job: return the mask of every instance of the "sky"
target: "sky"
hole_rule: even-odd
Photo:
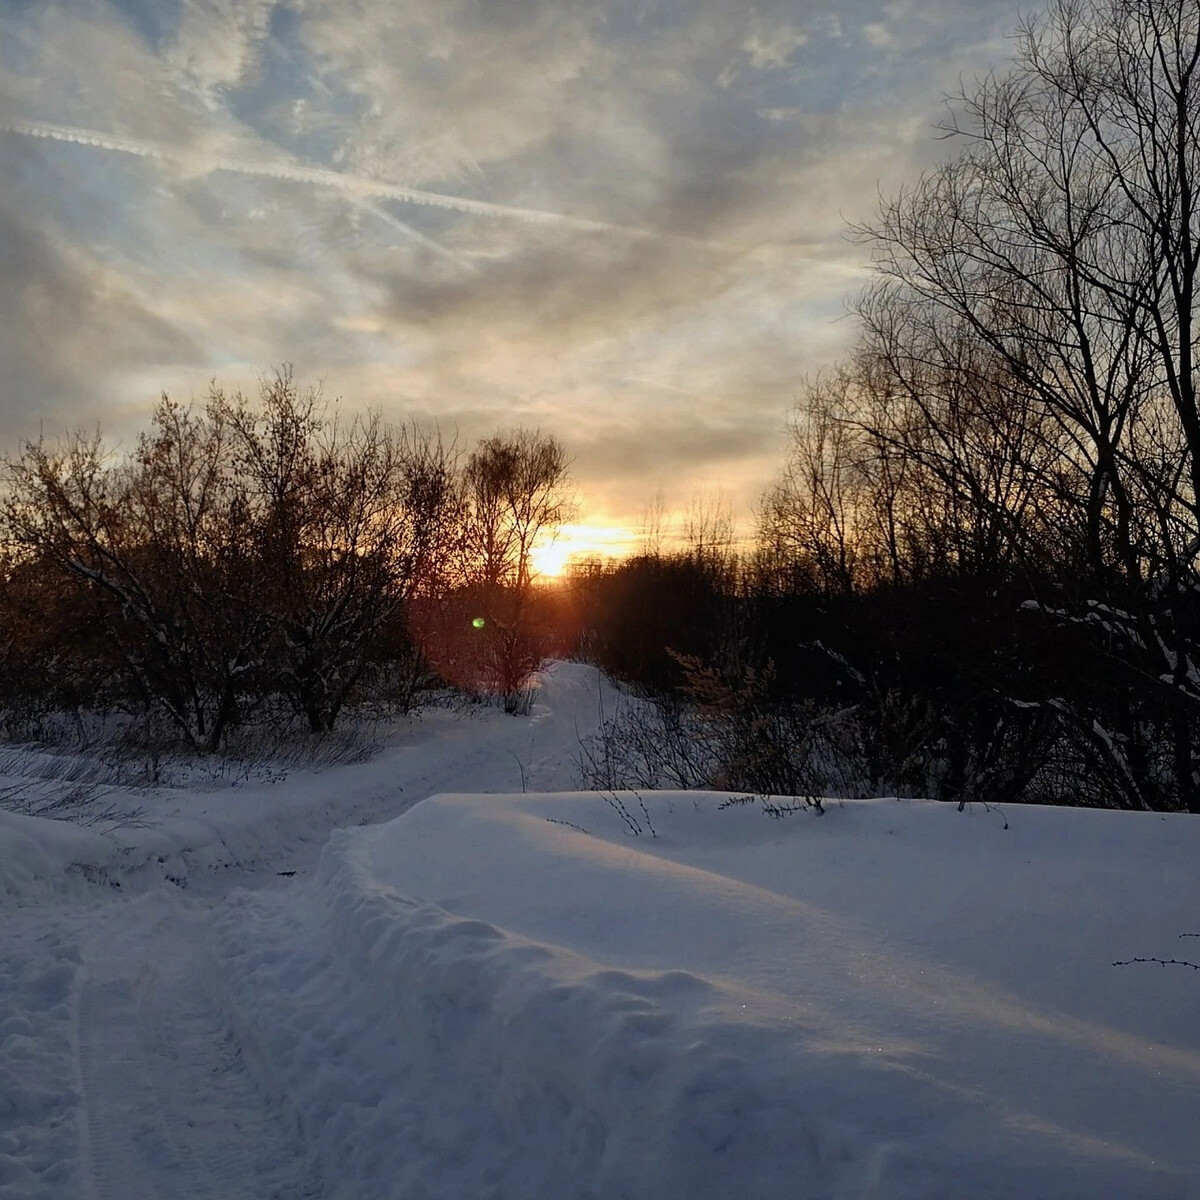
[[[574,548],[620,549],[659,496],[669,518],[719,496],[743,525],[783,459],[786,419],[805,377],[830,364],[856,338],[847,300],[869,280],[869,252],[845,234],[846,222],[869,219],[878,199],[953,149],[935,131],[945,93],[1006,59],[1019,5],[1008,0],[922,0],[748,3],[680,0],[0,0],[0,450],[11,452],[24,439],[97,424],[119,444],[136,436],[160,391],[203,398],[210,380],[246,389],[283,362],[332,398],[437,425],[465,446],[501,428],[541,427],[568,446],[581,507],[566,540]]]

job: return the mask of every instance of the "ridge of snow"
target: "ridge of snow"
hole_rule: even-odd
[[[220,918],[220,958],[230,981],[231,1018],[277,1091],[295,1104],[331,1195],[356,1200],[380,1197],[715,1200],[803,1195],[814,1197],[1184,1197],[1200,1178],[1194,1134],[1200,1073],[1192,979],[1112,968],[1113,955],[1160,942],[1164,929],[1196,912],[1199,829],[1186,819],[1041,808],[1010,812],[1007,832],[997,815],[922,802],[856,801],[771,822],[750,805],[719,812],[718,793],[644,793],[660,838],[632,837],[602,794],[431,797],[387,825],[335,833],[314,879],[284,895],[236,893]],[[1153,863],[1158,893],[1144,887]]]

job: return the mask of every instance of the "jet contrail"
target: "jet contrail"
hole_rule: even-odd
[[[285,161],[256,162],[200,153],[192,155],[155,143],[71,126],[9,119],[1,128],[11,133],[93,147],[162,161],[187,162],[199,160],[211,171],[224,171],[250,176],[274,178],[341,190],[360,196],[370,196],[478,215],[505,218],[590,232],[614,233],[637,238],[655,238],[663,236],[650,231],[535,209],[506,205],[396,185],[373,179]]]
[[[154,144],[72,127],[20,121],[12,121],[3,126],[4,130],[11,133],[73,143],[163,161],[185,161],[189,156]],[[379,205],[361,196],[355,196],[353,202],[399,232],[439,254],[449,258],[468,271],[477,271],[473,264],[389,213]],[[238,173],[260,175],[267,173],[266,169],[255,169],[252,165],[212,158],[208,158],[209,168],[233,171]],[[286,163],[281,169],[289,169]],[[273,168],[271,174],[278,174]]]
[[[478,268],[470,261],[396,217],[374,201],[359,197],[351,197],[351,202],[374,216],[379,220],[439,255],[451,260],[462,269],[471,273],[478,273]]]
[[[182,155],[169,153],[150,143],[137,142],[115,136],[73,127],[30,122],[19,120],[9,120],[2,127],[7,132],[34,137],[45,138],[118,151],[142,157],[161,159],[182,158]]]

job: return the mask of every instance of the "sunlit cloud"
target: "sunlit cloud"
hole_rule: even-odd
[[[542,427],[567,443],[584,504],[579,523],[628,530],[656,491],[681,508],[696,493],[721,488],[745,521],[780,457],[787,414],[804,374],[826,365],[854,338],[844,301],[866,278],[865,250],[843,237],[844,220],[869,217],[874,198],[946,150],[929,136],[944,93],[963,75],[1001,62],[1018,5],[985,0],[849,2],[834,13],[807,0],[739,6],[642,0],[419,3],[402,0],[49,0],[0,0],[0,243],[7,283],[0,301],[0,407],[11,444],[45,425],[100,424],[130,437],[160,388],[202,397],[211,378],[244,389],[280,361],[350,403],[436,424],[465,445],[497,428]]]

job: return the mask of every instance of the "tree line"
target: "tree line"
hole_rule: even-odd
[[[728,730],[730,712],[771,701],[712,761],[745,786],[758,786],[751,764],[785,763],[779,778],[820,786],[840,770],[859,790],[939,795],[956,801],[1022,799],[1200,813],[1200,409],[1197,394],[1197,286],[1200,270],[1200,7],[1192,0],[1056,0],[1017,29],[1015,62],[952,98],[944,130],[958,152],[882,204],[875,220],[853,231],[873,252],[876,280],[855,302],[861,340],[840,366],[807,383],[794,415],[786,467],[762,500],[757,547],[748,558],[647,555],[609,574],[600,585],[618,619],[600,616],[600,659],[658,696],[660,732],[680,719],[663,697],[691,694],[692,734]],[[636,629],[637,613],[657,614],[674,605],[667,629]]]
[[[591,564],[555,594],[538,587],[530,567],[533,543],[566,514],[567,454],[555,439],[529,431],[495,436],[463,455],[413,426],[389,429],[376,416],[341,420],[281,372],[255,403],[215,390],[203,408],[162,401],[132,454],[111,461],[96,437],[30,447],[8,465],[2,676],[12,709],[107,703],[164,714],[182,739],[215,747],[231,724],[276,715],[325,731],[347,707],[371,697],[405,703],[430,680],[498,696],[516,710],[528,675],[552,647],[589,656],[638,694],[589,755],[593,779],[606,785],[720,786],[765,794],[924,794],[958,802],[1023,800],[1200,812],[1200,405],[1197,390],[1197,285],[1200,280],[1200,7],[1192,0],[1054,0],[1018,28],[1012,67],[976,82],[950,101],[944,130],[957,152],[882,204],[875,220],[853,231],[874,254],[875,280],[855,302],[860,340],[839,365],[806,383],[793,415],[785,467],[763,496],[754,548],[738,554],[721,522],[699,521],[679,552],[653,544],[620,565]]]
[[[521,705],[524,682],[546,651],[544,615],[530,564],[536,539],[561,521],[570,503],[567,453],[552,436],[527,430],[495,435],[465,455],[415,424],[388,426],[376,413],[346,418],[283,370],[263,382],[256,403],[213,385],[205,405],[182,405],[163,395],[147,430],[126,455],[108,453],[99,434],[31,444],[6,463],[1,668],[9,717],[34,729],[38,715],[73,709],[112,709],[163,720],[174,736],[195,747],[217,749],[230,729],[248,720],[283,722],[298,718],[313,732],[330,730],[346,707],[367,700],[407,708],[421,687],[447,679],[474,693],[499,695],[511,711]]]

